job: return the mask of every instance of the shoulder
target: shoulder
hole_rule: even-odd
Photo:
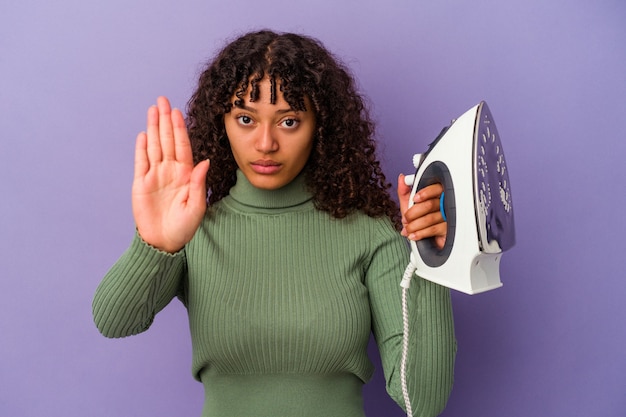
[[[398,231],[395,228],[391,220],[386,215],[374,217],[366,214],[360,211],[358,211],[348,216],[346,219],[353,222],[360,227],[368,230],[376,235],[383,237],[387,237],[402,238]]]
[[[373,217],[361,212],[356,212],[341,220],[350,231],[346,230],[347,234],[361,241],[368,253],[372,256],[377,253],[389,251],[403,257],[406,253],[408,247],[406,239],[396,230],[391,220],[386,216]]]

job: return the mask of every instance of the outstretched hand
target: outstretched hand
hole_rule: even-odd
[[[194,166],[191,147],[183,115],[178,109],[171,110],[169,101],[164,97],[158,97],[156,106],[149,107],[147,114],[147,130],[137,136],[135,154],[135,171],[132,189],[132,199],[133,213],[138,232],[144,241],[158,249],[172,253],[181,249],[191,240],[203,217],[206,209],[206,177],[209,167],[209,161],[205,160]]]
[[[409,199],[412,188],[405,183],[403,174],[399,175],[397,188],[401,211],[403,228],[401,234],[411,240],[415,241],[433,237],[436,245],[440,250],[445,245],[447,230],[447,225],[442,216],[440,210],[440,197],[443,191],[442,184],[434,184],[426,187],[418,191],[414,197],[414,205],[408,209]]]

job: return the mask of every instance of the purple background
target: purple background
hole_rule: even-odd
[[[129,244],[133,231],[130,201],[134,137],[144,126],[146,108],[161,94],[169,96],[175,105],[184,108],[202,64],[227,39],[240,32],[266,27],[308,33],[318,38],[351,66],[369,100],[378,123],[386,172],[394,182],[398,172],[412,172],[411,154],[423,150],[445,124],[484,98],[488,102],[502,136],[511,178],[517,230],[517,246],[502,258],[502,289],[475,296],[453,293],[459,349],[454,390],[444,416],[626,416],[626,329],[623,298],[626,294],[623,211],[626,98],[626,6],[622,0],[404,1],[325,0],[313,1],[135,1],[24,0],[1,2],[0,11],[0,416],[199,416],[203,397],[202,388],[190,375],[190,345],[184,308],[176,301],[160,314],[149,332],[119,341],[100,337],[91,319],[91,297],[103,274]],[[399,409],[389,401],[378,378],[366,388],[368,416],[401,416]]]

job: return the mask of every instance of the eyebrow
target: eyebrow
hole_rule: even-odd
[[[244,104],[243,104],[239,106],[234,106],[237,108],[248,111],[252,113],[257,113],[257,110]],[[291,108],[283,109],[277,109],[275,113],[279,114],[283,114],[291,112],[299,112],[290,107]]]

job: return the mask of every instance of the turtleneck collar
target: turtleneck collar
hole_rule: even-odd
[[[242,171],[237,170],[236,174],[237,178],[236,184],[230,189],[229,196],[224,199],[227,204],[245,211],[255,211],[267,209],[282,209],[295,208],[304,204],[312,200],[312,195],[307,189],[303,172],[299,174],[295,179],[285,186],[275,190],[266,190],[257,188],[252,185],[245,176]]]

